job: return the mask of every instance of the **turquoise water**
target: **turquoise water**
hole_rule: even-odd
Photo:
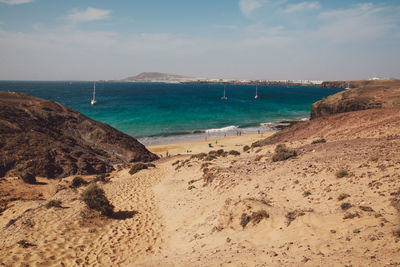
[[[249,85],[226,85],[226,94],[228,100],[224,101],[220,99],[223,94],[223,85],[195,84],[134,83],[96,82],[96,105],[90,106],[93,86],[93,82],[64,82],[0,81],[0,90],[22,92],[35,96],[55,101],[81,112],[91,118],[108,124],[130,135],[140,139],[145,144],[175,139],[194,137],[200,138],[206,134],[217,135],[226,134],[235,134],[239,129],[244,132],[263,130],[268,130],[273,122],[291,119],[308,119],[312,103],[341,90],[312,87],[298,86],[287,87],[273,86],[258,86],[259,99],[254,99],[255,91],[255,86]]]

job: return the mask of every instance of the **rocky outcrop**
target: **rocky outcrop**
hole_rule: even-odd
[[[311,119],[333,114],[361,110],[380,108],[400,106],[400,80],[377,80],[375,81],[353,81],[349,83],[347,82],[325,82],[323,86],[328,87],[343,88],[343,86],[350,86],[352,89],[340,92],[323,99],[313,104],[311,108]]]
[[[68,108],[58,103],[41,99],[21,93],[0,92],[0,177],[20,175],[25,172],[30,172],[36,175],[51,178],[64,177],[76,174],[94,174],[105,173],[113,170],[113,164],[141,161],[146,162],[157,159],[157,156],[148,151],[145,147],[134,138],[116,130],[108,125],[91,119],[74,110]]]

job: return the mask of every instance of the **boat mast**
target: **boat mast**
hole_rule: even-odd
[[[95,100],[95,92],[96,84],[94,83],[93,97],[93,100]]]

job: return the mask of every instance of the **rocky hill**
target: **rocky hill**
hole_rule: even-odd
[[[339,113],[360,110],[379,108],[393,107],[400,106],[400,80],[396,80],[391,80],[360,81],[344,82],[325,82],[322,86],[328,87],[343,88],[348,85],[352,89],[343,91],[323,99],[313,104],[311,110],[311,119],[314,119],[323,116]]]
[[[128,77],[120,81],[141,82],[176,82],[185,81],[192,78],[180,75],[163,73],[155,72],[143,72],[135,76]]]
[[[30,172],[36,175],[49,178],[64,177],[75,174],[94,174],[105,173],[113,170],[113,164],[141,161],[145,162],[154,160],[158,157],[151,153],[140,143],[134,138],[116,130],[108,125],[91,119],[74,110],[68,108],[58,103],[41,99],[21,93],[0,92],[0,177],[20,175],[25,172]]]

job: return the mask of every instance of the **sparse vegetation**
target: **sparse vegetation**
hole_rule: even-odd
[[[198,153],[200,154],[195,154],[190,157],[190,159],[194,159],[203,160],[206,156],[207,158],[207,154],[205,153]]]
[[[180,160],[175,161],[173,164],[172,162],[172,166],[176,165],[180,163]]]
[[[311,142],[313,143],[310,144],[313,144],[326,143],[326,139],[322,138],[318,139],[317,139]]]
[[[58,208],[62,208],[61,203],[63,203],[59,200],[51,200],[45,205],[49,210],[49,208],[54,207]]]
[[[228,155],[232,155],[236,156],[240,155],[240,152],[239,152],[235,150],[232,150],[228,152],[230,154]]]
[[[350,197],[350,195],[345,193],[341,193],[338,197],[338,201],[341,201],[349,197]]]
[[[21,175],[21,179],[26,183],[30,184],[34,184],[36,183],[36,179],[35,175],[34,175],[31,173],[27,172]]]
[[[196,188],[194,185],[190,185],[188,188],[188,190],[191,190]]]
[[[339,170],[336,172],[336,177],[338,178],[342,178],[348,176],[348,171],[345,169],[343,168]]]
[[[250,219],[250,216],[245,213],[244,213],[241,215],[240,224],[244,229],[250,221],[251,217]]]
[[[86,185],[87,183],[84,179],[78,176],[76,176],[72,181],[71,186],[75,188],[77,188],[83,185]]]
[[[359,206],[359,207],[362,211],[369,212],[374,212],[374,211],[371,207],[367,206]]]
[[[307,197],[312,194],[311,193],[310,191],[304,191],[303,194],[304,197]]]
[[[397,211],[400,212],[400,199],[398,198],[393,198],[391,201],[391,205],[395,208],[396,208]]]
[[[353,206],[349,203],[347,202],[343,203],[342,203],[340,207],[341,207],[342,210],[347,210]]]
[[[285,144],[279,144],[275,149],[275,153],[272,158],[272,160],[273,162],[282,161],[289,159],[289,158],[297,156],[297,151],[288,149]]]
[[[399,239],[400,237],[400,229],[396,229],[398,230],[393,231],[394,236],[398,237]]]
[[[254,160],[255,161],[260,161],[263,156],[264,155],[257,155]]]
[[[110,203],[108,199],[106,198],[104,190],[98,187],[94,184],[91,184],[82,194],[82,198],[89,208],[99,211],[102,214],[107,216],[111,216],[113,213],[114,206]]]
[[[243,152],[245,152],[249,150],[251,148],[247,145],[246,144],[243,148]]]
[[[16,243],[19,245],[23,248],[28,248],[33,246],[37,246],[35,244],[31,243],[26,240],[20,240]]]
[[[129,171],[129,174],[133,175],[134,174],[140,171],[140,170],[147,169],[150,167],[155,167],[155,165],[151,163],[144,163],[141,162],[134,164]]]
[[[287,225],[288,227],[291,223],[293,221],[298,217],[306,215],[305,214],[305,212],[300,210],[294,210],[296,211],[288,212],[286,215],[287,221]]]
[[[354,212],[356,213],[346,213],[343,218],[344,219],[352,219],[356,217],[358,217],[359,219],[360,215],[358,212]]]

